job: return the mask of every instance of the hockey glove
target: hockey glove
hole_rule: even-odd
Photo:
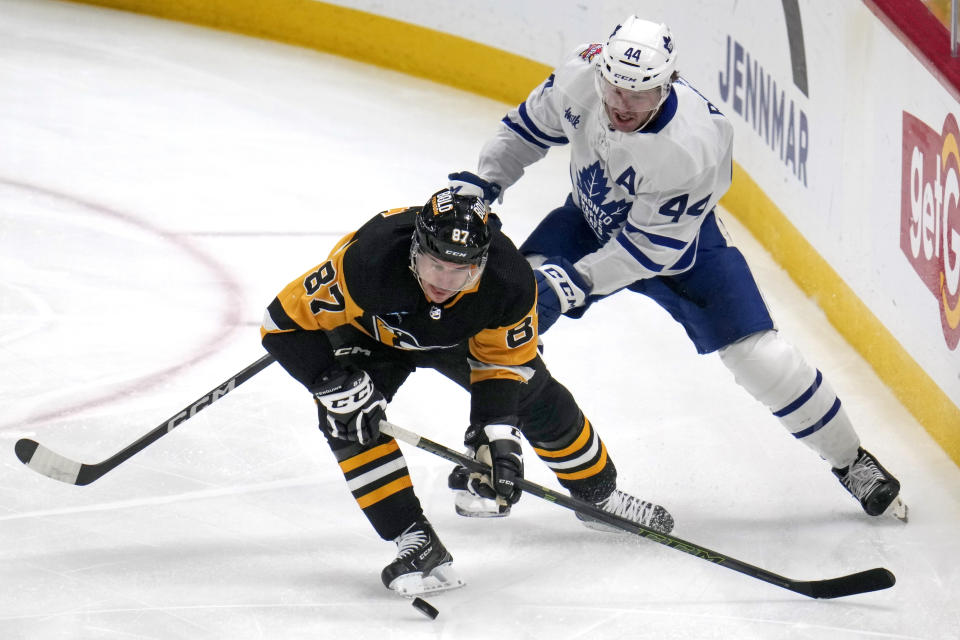
[[[488,206],[498,199],[501,191],[501,186],[495,183],[489,182],[478,176],[470,172],[463,171],[454,173],[448,174],[449,186],[450,190],[461,195],[465,195],[481,197]]]
[[[557,320],[560,316],[570,310],[584,305],[591,289],[586,281],[577,271],[574,265],[564,258],[556,257],[548,260],[533,271],[537,281],[538,298],[537,307],[539,320],[538,330],[541,334],[547,331]]]
[[[492,475],[471,472],[467,484],[467,490],[478,497],[496,500],[498,504],[506,506],[514,504],[521,498],[522,491],[515,481],[523,477],[523,461],[519,429],[511,425],[503,424],[490,424],[482,427],[471,426],[466,432],[465,443],[469,449],[475,451],[474,458],[492,467]]]
[[[318,402],[320,428],[331,437],[358,443],[364,445],[377,439],[379,435],[379,422],[385,418],[386,401],[383,395],[378,391],[367,373],[357,369],[345,369],[337,367],[322,378],[320,382],[310,389]]]

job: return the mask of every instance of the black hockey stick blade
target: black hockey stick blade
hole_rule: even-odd
[[[813,598],[822,599],[832,599],[862,593],[882,590],[894,586],[896,579],[893,573],[884,568],[876,568],[841,577],[830,579],[811,581],[792,581],[791,590]]]
[[[878,568],[830,579],[807,581],[793,580],[682,539],[608,513],[593,504],[529,481],[525,479],[517,479],[517,485],[525,492],[579,513],[589,518],[600,521],[627,532],[771,584],[811,598],[830,599],[885,589],[895,585],[895,576],[888,569]],[[489,467],[470,456],[420,436],[415,433],[385,421],[380,421],[381,432],[476,472],[490,473]]]
[[[78,462],[57,453],[34,440],[24,438],[17,441],[15,445],[15,452],[20,461],[33,470],[50,478],[69,484],[80,486],[88,485],[144,449],[205,408],[209,406],[274,362],[274,356],[267,354],[251,364],[217,387],[202,396],[117,453],[99,463],[91,464]]]
[[[112,466],[108,468],[106,462],[91,465],[74,461],[47,448],[33,440],[25,438],[17,441],[15,445],[15,452],[20,461],[33,470],[41,474],[64,483],[82,486],[94,481],[108,471]]]

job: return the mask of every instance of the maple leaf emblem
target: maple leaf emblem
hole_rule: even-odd
[[[623,223],[631,207],[631,203],[624,199],[606,202],[606,198],[612,188],[598,160],[590,165],[581,169],[577,175],[577,187],[587,220],[594,232],[600,240],[605,242],[613,231],[619,228]]]

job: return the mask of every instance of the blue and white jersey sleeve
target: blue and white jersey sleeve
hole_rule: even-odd
[[[525,167],[543,158],[551,147],[568,144],[569,140],[564,129],[563,91],[558,85],[558,76],[562,78],[565,72],[562,66],[531,92],[526,100],[505,115],[496,134],[486,142],[481,151],[478,166],[479,175],[489,181],[499,184],[504,190],[516,182],[523,175]]]

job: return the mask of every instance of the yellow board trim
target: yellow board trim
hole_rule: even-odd
[[[553,70],[546,65],[459,37],[372,14],[312,0],[72,0],[81,3],[131,11],[282,42],[331,53],[446,84],[513,105],[525,99],[530,90]],[[755,235],[807,295],[815,299],[836,329],[873,367],[877,374],[955,462],[960,466],[960,410],[886,329],[741,167],[735,164],[733,185],[720,203]]]
[[[131,11],[286,43],[334,54],[431,80],[509,103],[518,103],[553,70],[549,67],[517,55],[456,36],[381,16],[313,0],[72,0],[81,3]]]

